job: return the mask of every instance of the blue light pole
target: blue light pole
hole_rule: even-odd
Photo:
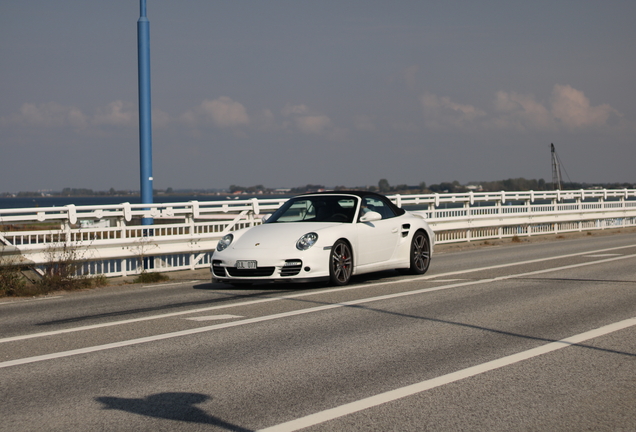
[[[151,99],[150,72],[150,51],[149,22],[146,16],[146,0],[140,0],[140,17],[137,23],[138,49],[138,77],[139,99],[139,125],[140,147],[140,170],[141,204],[153,204],[152,151]],[[142,225],[153,225],[153,218],[142,218]]]

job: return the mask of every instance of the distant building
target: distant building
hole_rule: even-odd
[[[467,185],[464,187],[470,191],[477,192],[479,192],[483,190],[483,189],[481,185]]]

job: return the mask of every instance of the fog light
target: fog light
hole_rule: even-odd
[[[310,267],[308,267],[308,266],[304,268],[304,271],[309,272],[311,270]]]

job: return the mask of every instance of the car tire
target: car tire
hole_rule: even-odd
[[[425,232],[420,230],[415,233],[412,240],[410,250],[410,262],[409,273],[416,275],[421,275],[427,272],[430,265],[431,255],[431,248],[429,239]]]
[[[329,271],[331,284],[341,286],[348,284],[351,278],[353,267],[353,256],[349,243],[343,240],[338,240],[332,247],[329,260]]]

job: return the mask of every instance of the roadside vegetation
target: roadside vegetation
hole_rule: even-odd
[[[155,283],[165,281],[170,279],[167,275],[160,273],[153,273],[143,272],[137,277],[133,280],[133,283]]]
[[[108,285],[108,281],[105,275],[87,275],[84,267],[88,264],[85,255],[86,248],[78,248],[66,243],[62,237],[52,237],[52,242],[45,252],[47,264],[40,266],[36,269],[32,264],[26,263],[19,253],[11,252],[11,245],[3,244],[0,237],[0,297],[17,297],[45,295],[56,291],[70,291],[88,289]],[[0,225],[0,234],[14,231],[53,230],[60,227],[57,223],[44,222],[25,224],[10,224]],[[148,251],[157,246],[142,237],[136,247],[138,264],[142,269],[148,259]],[[167,275],[160,273],[150,273],[145,271],[129,282],[136,283],[155,283],[170,279]]]
[[[106,277],[102,275],[94,276],[72,276],[67,267],[54,264],[46,267],[44,276],[37,275],[34,271],[29,268],[18,265],[4,265],[0,266],[0,297],[19,297],[44,295],[58,291],[68,291],[92,288],[107,285]]]
[[[0,297],[30,297],[44,295],[60,291],[72,291],[90,289],[108,285],[108,279],[103,275],[75,275],[80,262],[64,261],[48,264],[44,269],[44,275],[39,275],[30,267],[16,264],[4,263],[0,267]],[[170,280],[168,276],[162,273],[153,273],[143,272],[128,283],[155,283]]]

